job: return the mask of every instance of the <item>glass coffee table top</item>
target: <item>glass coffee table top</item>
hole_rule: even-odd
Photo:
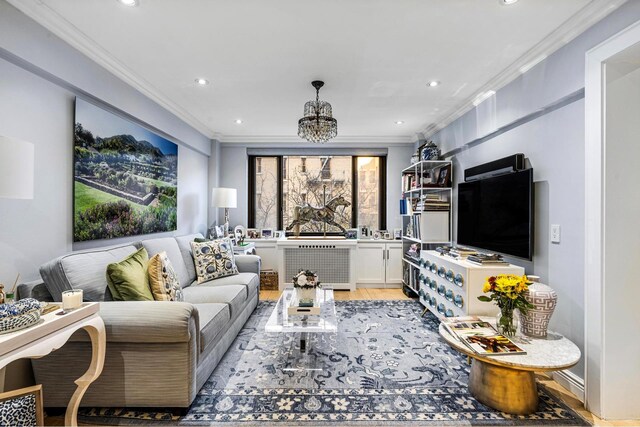
[[[316,300],[320,307],[320,315],[289,315],[287,309],[297,297],[293,288],[288,288],[284,290],[266,324],[265,329],[266,332],[282,333],[333,333],[337,332],[337,319],[334,301],[333,288],[326,286],[316,289]]]

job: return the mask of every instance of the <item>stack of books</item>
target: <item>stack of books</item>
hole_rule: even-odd
[[[448,255],[455,259],[461,260],[468,259],[469,256],[477,255],[477,251],[474,250],[469,248],[458,246],[451,248],[448,253]]]
[[[461,342],[474,352],[483,355],[497,356],[500,355],[517,355],[526,354],[526,351],[521,348],[504,335],[498,334],[494,327],[489,323],[475,316],[460,316],[462,317],[447,318],[443,319],[442,323],[444,327],[453,337]]]
[[[443,198],[438,194],[426,194],[421,197],[417,203],[416,210],[419,211],[448,211],[450,208],[450,204],[448,200]]]
[[[503,260],[502,256],[497,254],[488,254],[479,253],[467,256],[467,261],[468,261],[474,264],[481,265],[509,265],[509,263]]]

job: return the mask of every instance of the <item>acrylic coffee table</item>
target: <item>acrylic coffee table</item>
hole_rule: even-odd
[[[303,353],[307,352],[310,334],[337,333],[337,320],[334,300],[333,289],[327,285],[323,285],[323,287],[316,290],[316,300],[320,307],[320,315],[289,315],[287,309],[295,299],[295,292],[293,288],[288,288],[284,290],[265,326],[265,331],[270,333],[293,334],[299,334],[300,338],[300,351]]]
[[[578,347],[568,339],[559,334],[549,331],[547,339],[537,339],[524,336],[516,335],[516,343],[528,354],[514,355],[484,356],[476,353],[452,335],[440,323],[439,330],[440,335],[450,346],[473,359],[469,377],[469,389],[472,395],[480,402],[492,408],[511,414],[530,414],[536,411],[538,406],[538,395],[534,372],[559,370],[568,368],[576,364],[580,359],[581,353]],[[495,323],[495,319],[481,319]]]

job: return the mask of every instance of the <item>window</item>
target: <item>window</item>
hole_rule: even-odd
[[[342,234],[341,228],[348,229],[360,226],[368,226],[373,229],[386,229],[385,218],[386,157],[324,156],[287,156],[257,157],[251,156],[249,170],[250,193],[249,228],[272,228],[280,230],[285,229],[293,223],[300,206],[321,207],[332,200],[341,197],[347,202],[335,206],[334,218],[335,224],[326,224],[327,234]],[[300,232],[304,234],[322,234],[325,230],[325,223],[313,220],[300,225]]]

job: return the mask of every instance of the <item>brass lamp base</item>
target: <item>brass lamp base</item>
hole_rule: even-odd
[[[473,359],[469,379],[469,390],[476,399],[487,406],[511,414],[519,414],[524,415],[536,412],[538,405],[538,393],[533,371],[521,370],[498,366]]]

